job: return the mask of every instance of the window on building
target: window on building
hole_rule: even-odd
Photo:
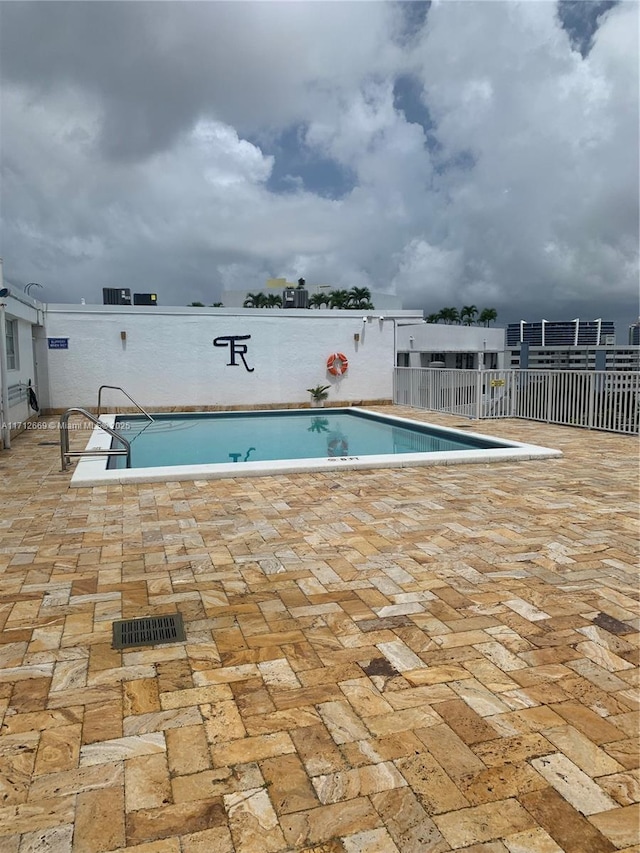
[[[485,353],[485,369],[490,370],[498,370],[498,354],[494,352]]]
[[[421,366],[427,368],[432,366],[434,362],[444,365],[446,362],[444,353],[421,353]],[[435,365],[440,367],[440,364]]]
[[[7,319],[5,322],[6,332],[6,343],[7,369],[11,370],[15,370],[19,369],[18,339],[17,320],[11,320]]]
[[[470,370],[475,368],[475,357],[473,353],[456,353],[456,369],[463,369]]]
[[[397,353],[397,367],[409,367],[409,353]]]

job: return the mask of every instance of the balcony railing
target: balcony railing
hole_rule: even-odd
[[[512,417],[621,433],[638,434],[640,427],[640,372],[529,370],[496,370],[480,371],[431,368],[398,368],[394,372],[394,403],[441,412],[446,412],[475,419]]]

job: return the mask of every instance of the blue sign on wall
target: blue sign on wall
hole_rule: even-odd
[[[68,338],[56,338],[48,337],[48,349],[68,349]]]

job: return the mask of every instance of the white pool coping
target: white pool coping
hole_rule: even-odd
[[[347,411],[365,413],[402,426],[427,426],[457,438],[476,438],[497,441],[506,446],[498,448],[477,448],[470,450],[375,455],[359,457],[353,456],[340,457],[238,462],[107,470],[108,457],[80,457],[70,482],[70,487],[77,488],[114,484],[145,483],[247,477],[326,471],[483,463],[502,461],[515,461],[562,457],[562,451],[514,441],[479,433],[440,426],[351,406]],[[106,449],[111,446],[111,436],[97,425],[92,432],[85,450]],[[106,426],[113,427],[117,414],[105,414],[100,417]],[[273,414],[274,410],[252,410],[250,414]],[[310,412],[306,410],[284,410]]]

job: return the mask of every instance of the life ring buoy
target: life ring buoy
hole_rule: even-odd
[[[343,438],[335,438],[328,443],[328,453],[329,457],[344,457],[348,455],[348,442]]]
[[[330,374],[335,376],[344,375],[348,369],[348,359],[342,352],[335,352],[330,355],[327,360],[327,369]]]

